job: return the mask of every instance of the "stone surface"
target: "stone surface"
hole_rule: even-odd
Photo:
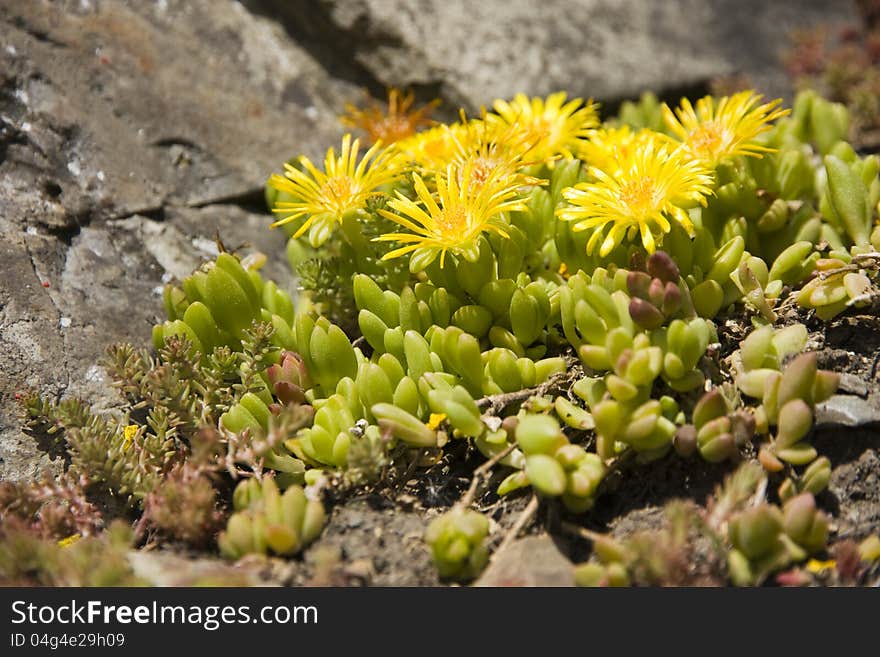
[[[816,405],[816,423],[818,427],[834,426],[855,427],[880,426],[880,399],[874,394],[863,398],[851,395],[835,395],[826,401]]]
[[[292,43],[274,22],[252,15],[236,2],[181,1],[133,2],[77,3],[24,2],[0,7],[5,46],[0,55],[6,158],[20,163],[18,172],[3,186],[21,184],[17,191],[53,198],[68,214],[99,209],[102,216],[122,216],[163,207],[167,202],[200,205],[253,193],[280,162],[299,152],[320,153],[341,131],[335,117],[342,100],[357,91],[350,84],[330,78],[307,52]],[[35,189],[27,175],[33,165],[46,173]],[[38,206],[29,221],[42,221]]]
[[[172,277],[181,277],[216,253],[215,234],[232,248],[246,243],[271,255],[267,273],[282,284],[291,285],[283,255],[284,235],[267,229],[269,219],[262,206],[262,187],[269,173],[299,151],[317,156],[343,133],[336,116],[343,102],[361,97],[358,86],[332,77],[273,20],[255,15],[232,1],[94,2],[34,2],[0,4],[0,318],[0,478],[30,478],[51,463],[21,431],[14,395],[29,387],[53,396],[77,395],[101,408],[112,407],[116,397],[98,363],[109,343],[125,340],[147,345],[151,326],[161,317],[160,286]]]
[[[505,586],[550,587],[574,586],[574,566],[560,551],[548,534],[523,537],[515,541],[503,550],[494,555],[490,564],[476,582],[474,586],[491,587]]]
[[[411,85],[438,92],[453,105],[463,103],[474,109],[499,97],[508,97],[520,91],[539,95],[562,89],[576,95],[610,101],[639,95],[646,88],[673,94],[700,87],[715,76],[744,72],[767,94],[787,94],[791,88],[781,71],[778,58],[790,28],[827,21],[834,25],[856,21],[854,2],[815,0],[768,2],[761,0],[676,0],[659,3],[634,0],[517,0],[478,2],[455,0],[252,0],[251,4],[283,17],[292,31],[318,40],[327,34],[341,39],[340,57],[348,57],[378,85]]]
[[[206,557],[194,557],[163,550],[158,551],[132,550],[127,557],[135,575],[152,586],[177,587],[208,586],[273,586],[290,578],[293,566],[280,560],[245,559],[233,564],[218,558]]]

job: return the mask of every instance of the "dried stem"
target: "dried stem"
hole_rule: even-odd
[[[478,488],[484,479],[494,466],[511,453],[516,448],[516,444],[512,444],[498,453],[474,470],[472,479],[469,487],[465,494],[457,504],[463,508],[467,508],[472,504],[476,495]]]
[[[569,522],[561,522],[560,527],[567,532],[585,539],[591,542],[595,542],[605,537],[603,534]]]
[[[822,271],[817,274],[818,278],[824,280],[832,276],[843,273],[854,272],[866,267],[876,269],[880,266],[880,252],[871,252],[867,253],[854,255],[850,263],[837,268]]]
[[[539,501],[537,495],[533,495],[528,504],[518,517],[514,524],[506,534],[502,542],[493,554],[493,557],[500,553],[510,545],[516,538],[525,525],[529,522],[536,512],[539,506]]]
[[[481,398],[476,401],[477,408],[486,409],[485,413],[489,415],[496,415],[508,407],[526,400],[533,396],[544,394],[558,385],[562,380],[566,378],[566,373],[560,373],[552,377],[543,383],[534,387],[512,392],[486,396]]]

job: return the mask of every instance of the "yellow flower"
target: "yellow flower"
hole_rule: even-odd
[[[439,429],[440,425],[447,419],[447,415],[444,413],[431,413],[428,422],[424,424],[431,430],[435,430]]]
[[[836,568],[837,564],[835,560],[827,560],[821,561],[814,558],[808,561],[806,565],[806,569],[813,574],[818,574]]]
[[[722,97],[716,105],[713,96],[706,96],[697,101],[695,109],[687,99],[683,99],[674,114],[665,103],[662,109],[664,120],[669,129],[682,141],[684,147],[691,156],[704,162],[707,166],[715,167],[723,160],[738,155],[761,157],[762,152],[772,152],[772,149],[753,143],[754,137],[772,128],[768,123],[788,114],[790,110],[780,110],[781,99],[759,105],[762,96],[752,91],[744,91],[730,96]]]
[[[585,104],[582,99],[576,98],[566,103],[566,94],[558,91],[544,99],[537,97],[530,99],[523,94],[517,94],[512,101],[496,100],[493,106],[497,114],[489,115],[488,119],[494,123],[509,126],[515,126],[526,143],[530,144],[532,157],[542,161],[562,155],[569,158],[573,157],[583,139],[587,137],[590,129],[598,125],[597,105],[588,100]]]
[[[443,172],[451,162],[457,151],[456,139],[464,130],[463,126],[457,123],[449,125],[442,124],[411,136],[396,143],[392,147],[396,152],[400,153],[402,158],[410,162],[423,172]]]
[[[333,148],[329,149],[326,155],[323,171],[318,170],[306,156],[300,156],[302,170],[285,163],[285,175],[273,174],[269,180],[269,185],[293,199],[276,201],[272,211],[285,216],[271,225],[275,227],[305,217],[307,218],[293,236],[300,237],[316,222],[324,229],[313,242],[318,247],[347,213],[364,208],[368,198],[376,193],[380,186],[393,182],[400,177],[402,167],[393,152],[387,149],[382,150],[380,143],[373,145],[358,162],[359,140],[352,141],[350,133],[343,136],[341,152],[337,158]]]
[[[592,253],[601,240],[600,255],[604,257],[626,238],[633,239],[639,233],[643,246],[650,253],[655,250],[657,237],[671,230],[670,217],[690,232],[694,231],[685,207],[696,203],[705,204],[705,197],[712,193],[713,176],[702,163],[686,158],[682,151],[657,141],[649,141],[633,152],[617,171],[607,173],[596,167],[590,168],[590,174],[595,178],[594,182],[580,183],[563,191],[563,195],[572,205],[557,209],[557,214],[562,220],[577,221],[573,230],[595,230],[587,244],[587,253]]]
[[[135,424],[125,426],[123,430],[123,448],[127,449],[130,445],[138,431],[139,427]]]
[[[528,143],[526,137],[517,126],[500,126],[489,121],[483,109],[483,118],[468,121],[462,110],[460,124],[463,128],[452,135],[455,148],[449,162],[461,172],[467,170],[471,170],[471,183],[480,186],[493,179],[505,184],[524,186],[547,184],[545,180],[526,175],[520,169],[537,163],[542,160],[531,160],[532,145]]]
[[[469,162],[462,171],[449,164],[445,173],[436,177],[436,201],[419,174],[413,174],[414,186],[418,201],[411,200],[398,191],[398,197],[387,202],[397,213],[379,210],[379,213],[413,232],[407,233],[389,233],[374,239],[378,241],[396,241],[405,245],[386,254],[383,259],[390,259],[415,251],[409,265],[412,271],[421,271],[439,256],[443,267],[447,250],[471,260],[478,256],[478,238],[485,232],[493,232],[507,238],[503,215],[505,211],[526,209],[524,203],[516,197],[518,185],[501,180],[494,174],[481,185],[473,184],[473,165]]]
[[[397,89],[391,87],[388,91],[388,101],[387,108],[373,101],[362,109],[350,104],[345,104],[346,114],[340,117],[341,122],[348,127],[359,129],[365,132],[371,144],[379,142],[390,144],[414,135],[420,127],[430,125],[432,121],[429,116],[434,107],[441,101],[435,100],[419,107],[413,107],[415,98],[411,91],[405,94]]]
[[[624,164],[630,160],[636,150],[643,147],[649,142],[671,141],[667,136],[649,129],[644,129],[634,132],[627,124],[620,127],[602,128],[591,131],[588,139],[581,144],[578,156],[589,166],[597,168],[609,174],[615,174]]]

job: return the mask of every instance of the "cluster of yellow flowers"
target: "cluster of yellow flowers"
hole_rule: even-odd
[[[759,156],[767,149],[753,140],[786,112],[777,101],[761,104],[761,96],[750,90],[717,100],[707,96],[693,105],[685,98],[674,112],[664,104],[662,113],[668,133],[600,125],[596,104],[579,98],[568,100],[563,91],[543,99],[518,95],[511,101],[495,100],[492,113],[483,109],[481,117],[468,119],[462,111],[456,124],[439,124],[419,132],[428,122],[430,106],[413,109],[413,97],[391,90],[386,113],[375,106],[361,111],[350,106],[343,122],[366,133],[372,144],[360,158],[360,140],[345,134],[339,156],[332,147],[326,155],[323,172],[303,155],[296,166],[288,164],[284,175],[273,175],[268,184],[283,194],[272,210],[282,217],[273,226],[304,219],[294,236],[299,237],[311,228],[321,243],[346,216],[367,217],[367,201],[375,194],[389,197],[379,213],[405,229],[376,238],[402,245],[384,255],[386,259],[411,253],[420,270],[439,256],[443,265],[447,252],[470,259],[475,256],[479,235],[492,232],[505,237],[506,212],[525,209],[521,199],[530,186],[547,182],[530,174],[543,166],[551,168],[560,158],[578,158],[585,163],[588,179],[562,191],[565,202],[555,212],[560,219],[575,222],[573,230],[591,230],[586,252],[605,256],[621,242],[638,238],[649,253],[675,221],[692,233],[688,211],[712,196],[716,166],[735,156]]]

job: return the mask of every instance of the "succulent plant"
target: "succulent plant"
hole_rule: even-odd
[[[204,545],[209,542],[220,492],[239,476],[232,513],[218,542],[225,556],[296,554],[319,535],[326,515],[322,503],[305,498],[302,483],[380,485],[390,472],[407,472],[453,453],[448,445],[485,456],[485,467],[502,469],[501,495],[531,487],[544,505],[562,504],[570,515],[590,512],[607,474],[633,455],[638,468],[673,452],[714,462],[744,459],[757,437],[760,476],[778,480],[783,508],[734,496],[723,523],[709,524],[734,583],[758,583],[775,570],[823,549],[828,525],[812,498],[828,485],[831,464],[809,443],[815,406],[836,392],[838,375],[819,369],[802,324],[778,325],[791,299],[823,321],[872,302],[877,295],[880,158],[860,155],[846,142],[847,111],[808,93],[799,95],[791,112],[747,90],[720,99],[709,96],[671,109],[650,96],[623,105],[619,118],[599,126],[594,104],[560,94],[495,102],[495,112],[418,133],[418,119],[392,144],[375,143],[365,153],[351,134],[343,138],[341,154],[329,150],[322,169],[301,156],[269,180],[267,199],[282,226],[290,226],[287,257],[301,275],[302,293],[293,296],[260,273],[265,256],[222,253],[162,293],[167,320],[153,327],[154,354],[125,345],[111,349],[109,366],[129,406],[123,419],[93,414],[83,402],[25,399],[33,428],[51,430],[86,484],[126,498],[162,536]],[[604,558],[578,567],[578,583],[601,584],[672,580],[688,531],[680,521],[663,536],[642,536],[616,551],[610,540],[595,546]],[[443,577],[467,580],[487,562],[488,521],[467,502],[434,519],[425,535]],[[741,310],[754,327],[727,360],[728,335],[715,325],[734,317]],[[659,567],[649,556],[653,549],[669,557]],[[377,130],[375,107],[363,128]]]
[[[218,540],[221,553],[228,558],[237,559],[248,554],[264,554],[271,553],[283,556],[297,553],[318,537],[323,529],[326,517],[324,507],[319,501],[308,499],[303,489],[295,485],[289,487],[281,494],[273,478],[267,477],[260,482],[255,479],[246,479],[239,483],[233,494],[234,510]]]
[[[430,548],[441,577],[466,581],[478,575],[486,564],[489,555],[486,542],[489,530],[489,520],[478,512],[457,507],[431,520],[425,533],[425,540]]]

